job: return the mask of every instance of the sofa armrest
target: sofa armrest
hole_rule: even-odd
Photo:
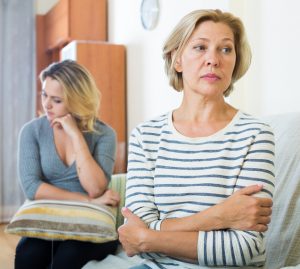
[[[120,194],[120,202],[117,208],[116,221],[116,229],[124,223],[124,219],[121,213],[122,206],[123,208],[125,204],[125,200],[126,182],[126,173],[122,173],[124,174],[113,174],[110,182],[109,187],[110,188]]]

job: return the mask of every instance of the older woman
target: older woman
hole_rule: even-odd
[[[155,119],[140,125],[133,131],[130,140],[126,202],[127,207],[122,211],[128,221],[119,229],[120,239],[128,255],[141,254],[146,259],[145,264],[136,268],[196,268],[200,266],[230,266],[263,265],[265,257],[264,233],[270,220],[274,182],[274,149],[273,134],[269,126],[231,106],[225,99],[233,89],[233,83],[244,75],[250,64],[251,54],[246,38],[243,25],[240,19],[229,13],[218,10],[198,10],[186,15],[175,28],[165,43],[164,52],[165,65],[171,86],[178,91],[183,91],[183,100],[179,107]]]

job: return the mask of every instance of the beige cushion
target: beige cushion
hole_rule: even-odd
[[[88,203],[71,201],[51,200],[36,200],[34,201],[26,201],[17,212],[12,219],[10,223],[6,228],[6,232],[20,236],[41,238],[46,239],[63,240],[70,239],[82,241],[99,242],[105,242],[117,239],[117,234],[115,229],[116,219],[116,209],[105,206],[100,206]]]
[[[26,201],[15,214],[10,223],[6,228],[6,232],[17,235],[27,237],[33,237],[53,240],[65,240],[70,239],[82,241],[99,242],[97,243],[105,242],[117,239],[117,235],[116,228],[120,226],[123,222],[123,217],[121,213],[121,209],[124,205],[126,178],[125,174],[113,175],[109,187],[120,193],[121,199],[119,206],[114,208],[103,205],[101,206],[83,202],[59,200],[44,200]]]

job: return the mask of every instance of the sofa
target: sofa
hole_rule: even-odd
[[[264,268],[268,269],[287,268],[300,268],[300,113],[289,113],[285,114],[275,115],[261,118],[264,121],[272,126],[275,136],[275,150],[276,154],[275,161],[276,186],[273,201],[272,219],[266,237],[266,263]],[[95,261],[91,261],[82,268],[87,269],[109,269],[113,268],[120,269],[125,269],[140,263],[141,259],[137,256],[129,258],[125,253],[120,246],[116,255],[110,255],[103,261],[99,262]],[[126,174],[114,176],[113,180],[118,182],[121,193],[122,200],[119,208],[123,207],[126,178]],[[118,220],[117,225],[121,224],[123,220],[119,212],[117,216]]]

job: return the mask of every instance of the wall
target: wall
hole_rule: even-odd
[[[284,0],[220,0],[216,1],[208,0],[160,0],[160,17],[157,27],[151,31],[142,30],[139,14],[141,0],[109,0],[109,41],[125,44],[127,49],[128,132],[141,122],[180,105],[181,95],[170,88],[163,69],[163,61],[161,57],[162,45],[168,34],[182,16],[194,9],[207,8],[218,8],[231,11],[243,19],[253,54],[251,67],[243,79],[236,84],[236,90],[229,99],[232,104],[251,114],[258,115],[276,114],[282,112],[299,111],[300,90],[298,80],[298,62],[300,62],[300,29],[297,21],[299,17],[298,12],[300,5],[300,1]]]
[[[272,8],[270,8],[271,1],[262,1],[262,8],[264,11],[264,21],[262,49],[263,74],[262,87],[262,99],[263,107],[262,112],[266,114],[296,111],[300,111],[300,85],[299,81],[300,45],[300,35],[299,18],[300,2],[291,0],[283,1],[272,1]]]
[[[244,22],[253,54],[251,67],[245,76],[235,86],[235,90],[228,100],[235,106],[255,115],[275,114],[284,112],[299,111],[300,90],[298,80],[298,62],[300,62],[300,36],[299,17],[300,1],[288,0],[178,0],[159,0],[160,6],[160,17],[157,27],[150,32],[143,29],[140,20],[140,8],[141,0],[108,0],[109,22],[108,37],[110,42],[124,44],[127,49],[127,89],[128,111],[128,133],[139,123],[172,109],[180,104],[181,95],[170,88],[165,74],[162,57],[162,44],[171,30],[182,16],[194,9],[207,8],[217,8],[230,11],[241,17]],[[37,9],[40,14],[58,0],[38,0]]]
[[[140,18],[140,0],[109,0],[109,34],[108,38],[110,42],[124,44],[127,49],[127,71],[128,131],[129,133],[138,123],[161,114],[172,109],[180,104],[181,94],[177,92],[168,86],[168,81],[164,71],[164,63],[162,59],[162,49],[163,43],[169,33],[181,18],[183,16],[194,9],[205,8],[218,8],[228,10],[228,1],[224,0],[208,1],[202,0],[160,0],[160,15],[157,27],[151,31],[143,30]]]
[[[300,39],[299,16],[300,2],[289,0],[253,0],[249,1],[245,0],[239,1],[231,0],[229,7],[231,11],[243,18],[253,53],[253,58],[250,70],[245,78],[239,86],[241,86],[232,99],[233,103],[250,113],[256,115],[266,115],[300,111],[299,101],[300,99],[299,78],[300,46]]]
[[[262,15],[263,11],[261,5],[260,0],[256,1],[256,0],[247,1],[241,0],[242,1],[231,0],[229,4],[229,10],[234,14],[242,18],[252,53],[252,61],[249,69],[244,77],[235,84],[235,89],[229,98],[232,105],[245,111],[251,114],[258,115],[262,114],[262,107],[263,107],[261,95],[262,95],[262,71],[263,59],[262,55],[263,39],[263,28],[262,26],[264,23]]]
[[[46,14],[59,0],[35,0],[36,6],[36,13],[40,15]]]

